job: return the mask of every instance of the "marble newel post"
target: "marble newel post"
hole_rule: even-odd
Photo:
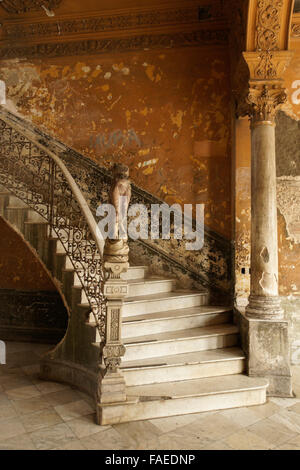
[[[251,123],[251,283],[249,301],[243,323],[242,335],[247,357],[247,364],[248,374],[252,376],[262,376],[269,380],[268,394],[274,396],[292,396],[290,364],[290,350],[288,330],[288,323],[284,318],[278,293],[278,259],[277,226],[276,175],[275,130],[275,117],[280,105],[286,101],[286,94],[282,80],[278,77],[271,79],[259,79],[257,71],[261,60],[261,55],[256,62],[255,54],[244,54],[250,70],[249,93],[247,99],[250,106],[249,111]],[[275,77],[275,69],[267,69],[266,75],[272,72]],[[257,79],[251,79],[256,74]]]
[[[130,183],[128,179],[128,167],[120,164],[115,164],[113,170],[113,181],[110,193],[110,203],[115,207],[116,215],[116,221],[114,229],[106,240],[104,251],[104,268],[107,278],[104,287],[104,294],[107,300],[106,323],[105,339],[102,354],[104,363],[102,367],[105,371],[100,374],[98,390],[97,420],[98,424],[105,424],[107,417],[112,420],[111,412],[115,416],[119,404],[126,402],[126,387],[125,380],[119,368],[121,362],[121,358],[125,353],[125,348],[122,342],[121,336],[122,316],[122,307],[124,299],[128,292],[128,286],[127,281],[121,278],[121,273],[127,271],[129,266],[128,259],[129,250],[126,233],[122,231],[124,224],[131,195],[131,190]]]

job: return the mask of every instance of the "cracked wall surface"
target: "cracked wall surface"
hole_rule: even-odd
[[[231,157],[229,61],[226,47],[204,48],[199,47],[174,50],[146,51],[74,58],[69,57],[29,61],[23,60],[3,61],[0,68],[1,77],[7,85],[7,108],[23,116],[71,147],[105,167],[119,159],[129,165],[132,179],[139,186],[170,204],[176,203],[205,204],[205,222],[207,226],[228,239],[231,239]]]

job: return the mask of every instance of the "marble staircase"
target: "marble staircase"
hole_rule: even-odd
[[[108,424],[182,414],[260,404],[266,401],[267,380],[245,376],[245,356],[239,345],[239,330],[233,322],[232,311],[229,307],[208,305],[208,295],[206,291],[181,290],[176,287],[176,280],[151,276],[146,266],[132,266],[122,277],[128,281],[129,295],[125,300],[122,315],[122,336],[126,351],[121,367],[126,383],[127,402],[114,403],[105,407],[102,412],[102,424]],[[59,241],[50,230],[46,221],[37,213],[2,187],[0,191],[0,214],[23,235],[25,239],[33,248],[57,283],[73,314],[78,317],[77,327],[82,331],[76,359],[82,361],[82,366],[95,373],[99,356],[100,340],[98,331],[87,300],[71,261]]]

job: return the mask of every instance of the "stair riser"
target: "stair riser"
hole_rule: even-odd
[[[46,236],[47,230],[47,224],[31,223],[25,222],[25,229],[24,234],[26,239],[30,244],[38,253],[41,260],[47,265],[49,262],[49,256],[51,256],[51,253],[49,249],[49,241]]]
[[[169,355],[208,350],[234,346],[238,344],[238,335],[235,333],[231,334],[217,335],[213,336],[193,338],[180,340],[176,339],[173,341],[155,342],[131,345],[126,345],[126,352],[124,358],[126,361],[143,359],[153,357],[160,357],[165,355]]]
[[[192,397],[140,402],[124,405],[102,406],[101,412],[97,413],[97,423],[104,425],[158,418],[172,416],[233,408],[262,404],[266,402],[266,388],[261,388],[253,390],[245,390],[233,392],[205,395],[196,397]]]
[[[154,313],[162,311],[173,310],[184,308],[188,308],[207,304],[208,295],[204,294],[200,294],[198,295],[187,295],[182,297],[174,298],[170,298],[147,301],[140,302],[136,302],[124,303],[123,307],[122,312],[123,317],[127,317],[146,314],[149,313]]]
[[[129,370],[122,370],[127,386],[133,386],[165,382],[169,382],[194,379],[198,379],[208,377],[221,376],[242,373],[245,369],[245,359],[235,359],[237,360],[223,361],[219,361],[201,364],[189,364],[168,366],[157,368],[150,368]]]
[[[6,207],[5,212],[5,217],[8,222],[15,227],[22,233],[24,234],[25,228],[25,222],[27,219],[27,209],[21,208],[14,208]]]
[[[172,281],[166,280],[162,280],[162,281],[151,283],[149,282],[131,285],[129,283],[129,297],[135,297],[147,295],[152,295],[167,292],[171,292],[175,286],[174,282]]]
[[[7,195],[1,195],[0,198],[0,216],[4,217],[5,219],[5,212],[7,205],[8,207],[9,201],[9,196]]]
[[[126,272],[121,274],[121,278],[125,280],[142,279],[144,279],[146,275],[147,271],[147,268],[145,267],[132,267]]]
[[[176,331],[191,328],[203,327],[227,323],[231,321],[233,313],[228,312],[224,313],[207,314],[205,315],[202,314],[179,318],[173,318],[161,320],[144,321],[129,323],[123,323],[122,328],[122,337],[125,338],[150,334],[162,333],[168,331]]]
[[[28,209],[28,208],[27,204],[17,197],[13,195],[9,195],[9,206],[16,208],[23,208]]]

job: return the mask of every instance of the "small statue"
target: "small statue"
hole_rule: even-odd
[[[109,238],[106,239],[104,250],[104,258],[106,262],[128,262],[128,257],[129,249],[127,241],[127,213],[131,195],[131,186],[129,178],[129,169],[126,165],[115,163],[113,167],[113,180],[109,195],[109,202],[114,206],[116,214],[116,220],[114,228]]]

